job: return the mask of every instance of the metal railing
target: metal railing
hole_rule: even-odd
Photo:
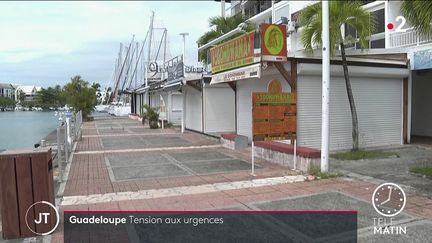
[[[389,34],[390,46],[392,48],[402,47],[413,46],[418,46],[423,44],[430,43],[432,42],[432,34],[431,36],[427,36],[419,34],[413,27],[409,28],[404,32],[394,32]]]
[[[83,119],[82,118],[82,110],[69,117],[60,115],[62,123],[58,126],[56,131],[57,133],[57,151],[55,159],[59,172],[59,178],[61,182],[63,179],[63,173],[65,169],[64,165],[69,163],[71,153],[73,148],[72,149],[73,142],[79,140],[81,137],[81,131]]]

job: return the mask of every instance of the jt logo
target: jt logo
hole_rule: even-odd
[[[49,217],[50,213],[39,213],[39,218],[37,221],[35,218],[34,222],[37,224],[40,224],[42,222],[42,218],[44,218],[44,224],[47,224],[48,222],[48,215]]]

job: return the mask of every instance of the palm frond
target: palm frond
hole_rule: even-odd
[[[375,27],[375,22],[370,13],[362,8],[360,2],[356,1],[330,1],[329,7],[330,35],[330,51],[333,56],[336,52],[338,46],[342,43],[341,26],[345,24],[353,28],[358,32],[360,45],[363,47],[367,47],[369,38]],[[305,49],[306,53],[311,53],[313,47],[322,47],[322,41],[321,35],[322,31],[322,7],[321,2],[308,6],[304,9],[302,11],[300,15],[300,22],[304,29],[301,37],[302,43]]]
[[[401,12],[406,19],[411,23],[416,30],[421,34],[428,36],[432,35],[432,24],[431,26],[432,18],[432,1],[409,0],[403,0],[401,7]]]

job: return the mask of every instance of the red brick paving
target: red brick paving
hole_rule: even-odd
[[[355,180],[348,180],[341,178],[336,178],[309,182],[294,183],[243,189],[229,190],[207,193],[150,199],[146,199],[73,206],[62,206],[60,211],[67,210],[194,210],[227,207],[240,206],[245,203],[282,199],[287,197],[304,196],[319,193],[334,191],[338,191],[359,199],[369,202],[376,184]],[[211,175],[178,177],[128,181],[124,182],[111,182],[106,167],[103,154],[92,154],[84,155],[75,155],[65,190],[65,195],[89,195],[87,194],[154,189],[182,186],[189,186],[212,183],[287,175],[289,172],[286,168],[275,165],[268,165],[263,169],[257,170],[258,177],[252,177],[248,171],[244,171]],[[423,218],[432,219],[432,200],[419,196],[407,194],[407,205],[405,211],[410,214]],[[98,149],[98,140],[83,140],[79,146],[88,149]],[[228,151],[229,155],[245,160],[249,160],[248,152]],[[63,242],[62,227],[58,227],[52,238],[52,242]],[[85,127],[95,127],[95,122],[85,123]]]

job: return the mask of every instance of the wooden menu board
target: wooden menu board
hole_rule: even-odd
[[[268,86],[268,92],[252,92],[252,136],[254,141],[275,140],[296,139],[296,114],[297,110],[296,103],[296,93],[292,93],[282,92],[282,87],[279,80],[272,80]]]

